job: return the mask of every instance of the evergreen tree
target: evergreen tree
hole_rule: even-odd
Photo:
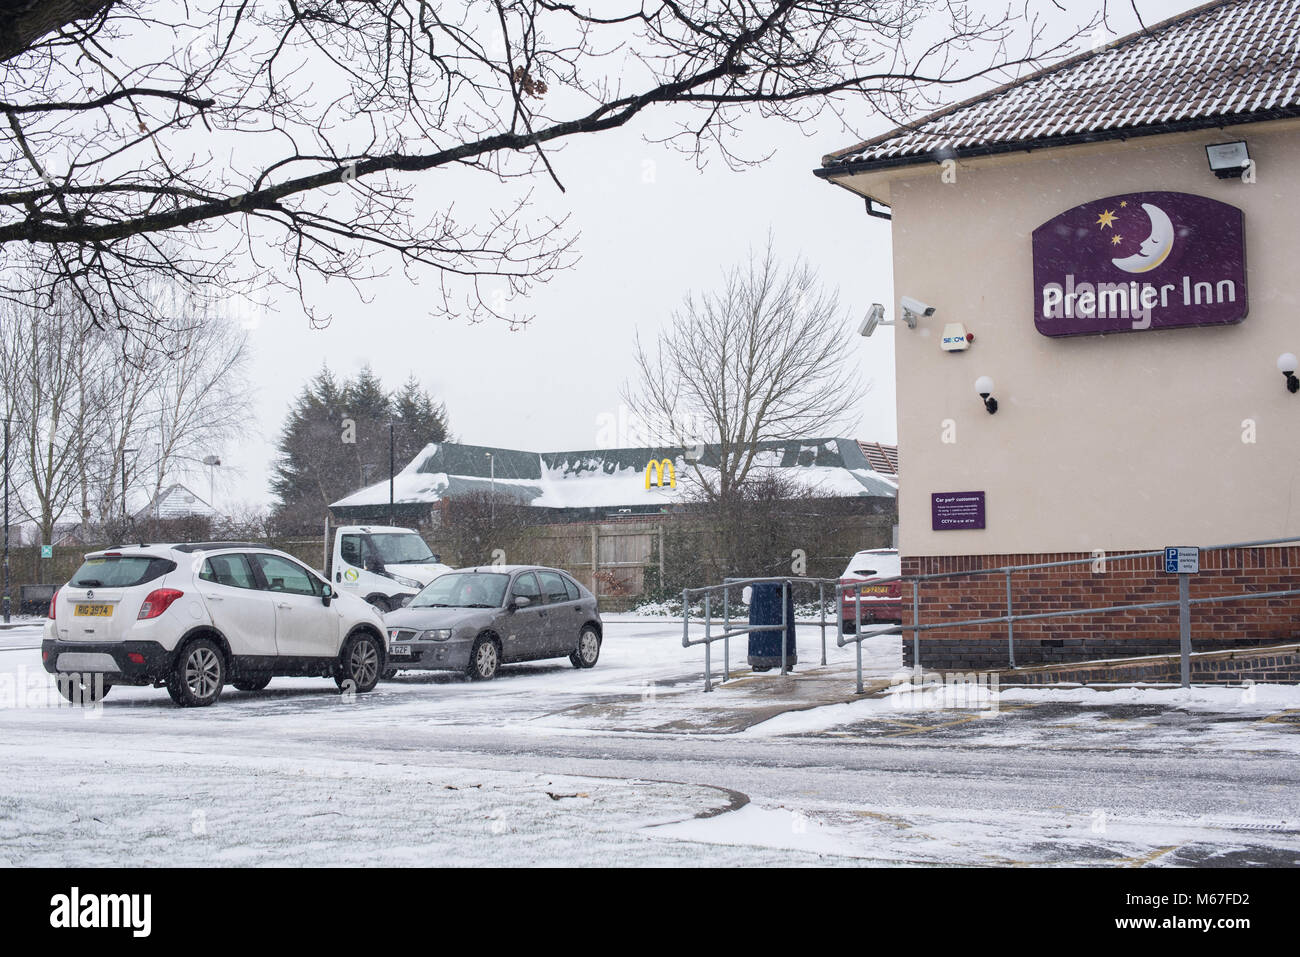
[[[326,366],[303,388],[290,410],[278,441],[279,457],[269,486],[280,502],[273,510],[272,525],[278,533],[312,533],[322,525],[329,504],[363,487],[387,480],[389,460],[389,421],[394,423],[394,465],[400,471],[427,443],[445,440],[447,433],[446,410],[421,389],[412,375],[398,392],[388,394],[378,376],[367,365],[352,379],[338,380]]]
[[[355,426],[354,441],[343,448],[348,467],[347,487],[341,494],[365,487],[387,477],[389,462],[389,422],[393,415],[392,401],[379,379],[367,364],[360,370],[356,377],[345,384],[343,395],[344,414]],[[405,463],[399,460],[395,464],[398,471]]]
[[[393,397],[393,410],[396,424],[395,433],[396,457],[400,468],[409,463],[427,444],[445,442],[448,437],[445,406],[434,402],[427,392],[420,388],[418,381],[412,373],[408,378],[399,392]]]
[[[331,493],[340,485],[337,475],[341,458],[339,453],[342,430],[343,389],[326,366],[304,387],[291,408],[278,442],[279,455],[269,487],[280,503],[273,511],[273,524],[281,531],[299,531],[316,526],[323,519],[325,506],[334,499]]]

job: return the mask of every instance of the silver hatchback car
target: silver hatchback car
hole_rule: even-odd
[[[603,629],[595,596],[563,571],[541,566],[483,566],[444,573],[430,583],[405,606],[383,616],[389,637],[387,676],[404,669],[464,671],[474,681],[494,678],[501,664],[567,656],[576,668],[592,668],[599,658]]]

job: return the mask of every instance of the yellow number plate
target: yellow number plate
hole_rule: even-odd
[[[111,617],[112,613],[112,606],[107,604],[76,604],[74,614],[78,616],[101,617]]]

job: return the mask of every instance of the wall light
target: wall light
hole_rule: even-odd
[[[1218,178],[1238,178],[1251,166],[1247,146],[1244,140],[1225,143],[1206,145],[1206,151],[1210,168]]]
[[[1300,365],[1295,354],[1289,353],[1283,353],[1276,359],[1276,368],[1285,375],[1287,388],[1293,394],[1300,390],[1300,380],[1295,373]]]
[[[991,394],[995,387],[993,379],[987,376],[980,376],[975,382],[975,389],[982,399],[986,409],[991,414],[996,413],[998,408],[998,402]]]

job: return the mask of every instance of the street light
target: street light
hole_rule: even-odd
[[[495,487],[494,464],[494,457],[492,452],[485,453],[489,460],[490,470],[490,522],[495,526]]]
[[[127,454],[137,452],[137,448],[122,448],[122,455],[121,464],[122,494],[121,501],[124,526],[123,533],[125,535],[126,526],[128,522],[127,501]]]
[[[202,459],[202,464],[208,465],[210,473],[210,488],[209,505],[215,512],[214,469],[222,465],[221,459],[217,456],[213,455],[208,455]]]
[[[3,479],[4,489],[3,493],[4,503],[3,576],[4,580],[3,605],[3,620],[5,624],[10,623],[11,613],[10,552],[9,477],[9,452],[11,419],[4,418]]]

